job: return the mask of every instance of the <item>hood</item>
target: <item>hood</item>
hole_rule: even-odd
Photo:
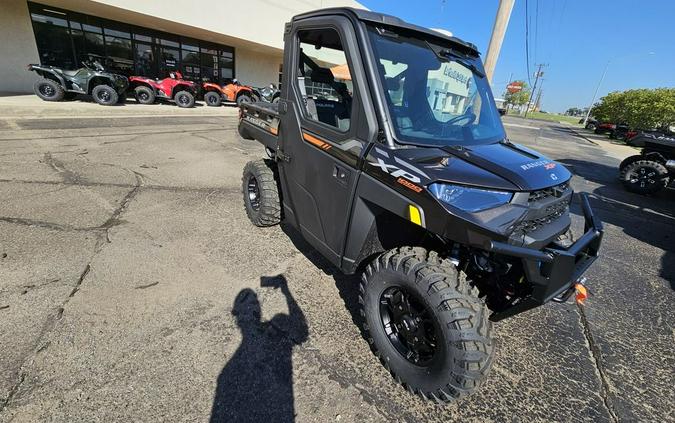
[[[429,149],[413,149],[401,151],[401,155],[421,167],[430,182],[441,181],[488,188],[515,191],[532,191],[558,185],[569,180],[572,175],[566,168],[535,151],[519,145],[507,142],[501,142],[492,144],[461,147],[444,147]]]

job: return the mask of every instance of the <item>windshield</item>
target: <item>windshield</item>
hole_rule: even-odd
[[[478,57],[465,56],[452,50],[452,46],[442,46],[431,44],[424,40],[386,32],[382,36],[377,29],[370,27],[369,32],[388,106],[397,141],[410,144],[442,146],[487,144],[503,140],[506,136],[486,78],[482,72],[482,65]]]

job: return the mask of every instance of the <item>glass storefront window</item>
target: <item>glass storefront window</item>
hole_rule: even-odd
[[[168,76],[169,72],[180,69],[186,78],[198,81],[207,80],[222,83],[224,79],[234,78],[234,49],[231,47],[157,31],[147,28],[135,27],[124,23],[28,2],[29,9],[40,57],[41,63],[67,69],[75,69],[82,66],[82,61],[95,59],[112,71],[128,75],[133,74],[156,78]]]
[[[149,43],[153,42],[153,38],[151,36],[140,34],[135,33],[134,35],[134,39],[138,41],[148,42]]]
[[[152,45],[140,43],[135,43],[135,73],[140,76],[153,77],[157,76],[155,51]]]
[[[104,32],[106,36],[112,36],[124,38],[131,38],[131,34],[128,32],[105,28]]]

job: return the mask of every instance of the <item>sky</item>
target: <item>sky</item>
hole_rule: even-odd
[[[571,107],[588,107],[606,64],[610,61],[606,76],[599,89],[598,99],[609,92],[638,88],[675,87],[675,0],[516,0],[492,82],[494,97],[502,97],[509,79],[528,81],[526,53],[526,3],[529,14],[529,45],[530,79],[533,84],[537,64],[545,64],[541,107],[548,112],[563,112]],[[457,37],[476,44],[484,57],[488,46],[499,0],[358,0],[365,6],[374,11],[390,14],[417,25],[449,30]]]

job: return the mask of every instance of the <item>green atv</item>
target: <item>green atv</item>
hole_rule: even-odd
[[[34,85],[34,91],[37,96],[46,101],[59,101],[69,98],[73,98],[78,94],[91,95],[96,103],[103,105],[112,105],[124,101],[129,83],[125,76],[107,72],[99,61],[83,61],[84,67],[76,70],[63,70],[59,68],[34,64],[28,65],[28,70],[36,72],[41,78]]]

